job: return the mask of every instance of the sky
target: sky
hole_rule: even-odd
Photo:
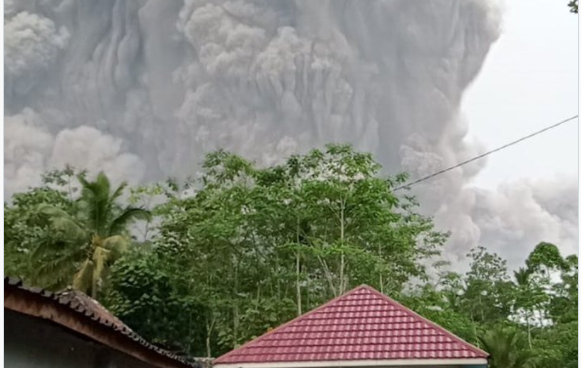
[[[570,117],[578,114],[578,17],[567,10],[566,1],[544,0],[511,0],[504,3],[503,28],[499,40],[493,45],[481,72],[466,94],[463,103],[463,109],[470,125],[470,135],[483,143],[487,149],[492,149]],[[492,189],[502,182],[522,178],[536,178],[564,175],[578,177],[578,121],[576,120],[517,145],[489,156],[487,164],[474,181],[475,185]]]

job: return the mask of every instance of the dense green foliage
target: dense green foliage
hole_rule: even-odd
[[[27,193],[14,195],[14,206],[5,206],[5,225],[9,230],[9,234],[6,238],[6,255],[11,267],[18,265],[18,260],[26,261],[26,268],[5,269],[12,274],[29,276],[32,282],[51,288],[58,288],[72,283],[75,288],[85,292],[91,291],[92,296],[96,297],[104,276],[109,266],[123,254],[131,243],[127,226],[137,219],[149,219],[149,212],[139,208],[129,207],[123,208],[117,203],[127,185],[123,183],[113,191],[107,177],[101,172],[94,182],[87,181],[83,172],[77,175],[69,168],[61,172],[57,171],[50,173],[43,178],[46,186],[33,189]],[[79,187],[74,189],[71,181],[75,176]],[[74,200],[72,194],[78,190],[80,194]]]
[[[91,183],[69,170],[46,175],[42,186],[14,196],[10,204],[5,204],[5,272],[42,287],[57,288],[72,282],[89,261],[96,265],[95,250],[111,237],[120,236],[127,242],[123,252],[106,259],[101,268],[109,271],[93,274],[90,284],[99,281],[99,299],[138,333],[160,345],[195,356],[216,356],[362,283],[369,284],[492,354],[492,367],[577,367],[577,256],[562,257],[556,245],[539,243],[521,268],[511,273],[503,259],[480,246],[469,253],[470,270],[462,275],[435,261],[448,235],[435,229],[431,220],[417,213],[418,204],[409,196],[396,196],[391,189],[406,182],[405,174],[387,178],[380,177],[379,166],[370,155],[353,151],[349,146],[329,146],[325,150],[292,157],[280,165],[263,168],[227,152],[219,151],[207,156],[200,176],[180,187],[173,181],[130,189],[128,198],[120,198],[125,185],[112,192],[104,174]],[[146,242],[129,241],[129,231],[143,230]],[[121,215],[135,220],[133,213],[142,221],[131,228],[129,220],[112,225]],[[426,267],[436,270],[438,277],[428,277]],[[83,237],[70,230],[69,217]],[[62,264],[57,273],[46,264]],[[83,248],[84,256],[70,256]]]

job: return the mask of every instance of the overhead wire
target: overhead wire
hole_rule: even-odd
[[[452,166],[442,170],[436,172],[416,180],[410,183],[405,184],[400,186],[393,189],[393,191],[397,191],[402,189],[407,188],[435,177],[480,159],[526,140],[550,130],[560,126],[566,123],[578,118],[578,115],[575,115],[545,128],[535,132],[516,140],[494,149]]]

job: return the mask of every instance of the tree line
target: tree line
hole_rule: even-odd
[[[577,367],[577,255],[562,256],[557,246],[546,242],[537,245],[520,268],[510,273],[505,260],[481,246],[469,252],[470,267],[466,273],[456,272],[438,258],[449,234],[435,227],[431,218],[419,214],[419,204],[412,195],[395,195],[392,189],[405,183],[407,175],[382,176],[380,166],[370,154],[358,152],[347,145],[329,145],[325,149],[292,156],[282,163],[265,168],[225,150],[206,155],[200,175],[179,184],[175,179],[143,186],[112,185],[104,172],[89,180],[89,174],[70,168],[44,173],[42,184],[17,194],[5,206],[5,274],[21,278],[30,284],[56,290],[70,286],[91,294],[143,337],[168,349],[192,356],[217,356],[365,282],[493,355],[491,368],[548,367]]]

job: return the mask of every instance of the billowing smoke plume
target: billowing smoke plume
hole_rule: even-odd
[[[522,243],[526,244],[530,247],[535,244],[541,239],[545,239],[559,245],[563,253],[567,254],[578,253],[578,180],[574,177],[558,177],[548,180],[528,180],[524,179],[502,184],[496,193],[477,190],[475,204],[472,208],[471,216],[475,219],[476,224],[482,232],[481,244],[490,244],[509,259],[514,261],[522,259],[523,254]]]
[[[41,171],[69,163],[92,170],[104,169],[113,177],[139,181],[156,180],[168,175],[183,177],[193,174],[204,153],[221,146],[269,164],[291,153],[332,142],[351,142],[358,148],[373,152],[390,173],[404,170],[418,178],[482,152],[482,146],[466,140],[468,125],[460,111],[462,95],[479,71],[491,45],[499,36],[500,15],[494,3],[481,0],[438,0],[426,2],[402,0],[229,0],[139,1],[21,0],[5,2],[6,107],[5,142],[5,196],[36,182]],[[480,242],[520,254],[540,240],[576,244],[577,234],[569,228],[576,220],[576,207],[570,207],[575,191],[565,193],[569,198],[554,196],[547,183],[522,183],[500,189],[500,194],[468,188],[469,180],[479,172],[484,161],[441,176],[415,188],[427,212],[435,215],[439,226],[453,231],[448,253],[460,256]],[[528,211],[525,218],[518,211]]]

